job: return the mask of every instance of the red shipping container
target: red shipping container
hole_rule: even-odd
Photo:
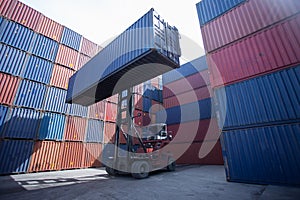
[[[31,172],[45,171],[52,170],[60,170],[61,160],[61,147],[62,143],[61,142],[47,141],[38,141],[36,142],[35,142],[31,160],[30,161],[30,165],[28,171]]]
[[[214,87],[225,85],[244,80],[248,78],[285,68],[299,63],[300,59],[299,42],[300,44],[300,29],[298,28],[300,25],[300,13],[292,18],[281,23],[267,30],[265,30],[243,40],[230,46],[226,47],[211,54],[208,54],[207,59],[211,77],[212,85]]]
[[[117,104],[118,102],[118,94],[116,94],[106,99],[109,103],[110,102]]]
[[[84,150],[83,163],[82,167],[100,167],[102,166],[101,161],[102,148],[102,144],[96,143],[84,143]]]
[[[83,150],[84,150],[82,142],[64,142],[62,143],[61,165],[61,169],[65,169],[80,168],[82,167]]]
[[[53,69],[51,78],[50,83],[50,85],[60,88],[67,89],[68,87],[69,78],[74,74],[74,70],[72,70],[62,66],[56,64],[55,66],[54,64],[54,69]]]
[[[96,55],[98,51],[98,45],[95,43],[91,41],[84,37],[83,36],[82,41],[80,52],[90,57],[92,57]]]
[[[79,54],[78,65],[77,63],[78,69],[79,69],[87,63],[91,58],[88,56],[83,54]]]
[[[16,0],[1,0],[0,5],[0,15],[5,17],[10,18],[13,7],[14,8],[18,1]]]
[[[210,52],[225,45],[248,35],[262,29],[299,12],[300,8],[300,1],[291,0],[279,1],[274,2],[274,1],[251,0],[233,9],[225,14],[202,27],[202,34],[204,43],[205,51]]]
[[[143,126],[143,112],[139,110],[134,110],[134,111],[133,115],[137,117],[134,118],[134,122],[136,126]],[[140,114],[142,116],[137,116]]]
[[[106,104],[106,108],[105,121],[114,122],[116,122],[117,112],[117,105],[113,103],[107,102]]]
[[[140,110],[144,109],[143,108],[143,99],[142,95],[136,94],[134,94],[134,108]]]
[[[62,34],[63,30],[63,26],[62,25],[47,17],[43,15],[42,15],[39,20],[37,32],[58,42],[60,42],[60,41]]]
[[[23,3],[19,1],[13,9],[10,17],[12,20],[17,22],[31,29],[36,30],[41,16],[41,13],[37,11]]]
[[[77,51],[70,48],[61,44],[60,43],[58,53],[56,59],[56,63],[58,63],[64,66],[71,68],[75,70],[77,70],[77,61],[79,54]]]
[[[0,73],[0,102],[1,104],[12,105],[12,104],[14,100],[19,83],[19,79],[16,77],[2,73]]]
[[[116,125],[115,123],[105,122],[104,135],[104,143],[114,143],[115,141],[115,137]]]
[[[73,116],[67,116],[65,133],[64,134],[64,140],[69,141],[83,141],[85,137],[85,135],[87,124],[87,119]]]
[[[106,104],[105,106],[106,102],[105,101],[101,101],[99,102],[94,104],[88,107],[89,111],[88,114],[89,112],[89,118],[104,120],[105,110]]]

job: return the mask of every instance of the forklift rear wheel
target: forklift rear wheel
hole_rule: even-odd
[[[150,167],[148,162],[144,161],[135,161],[132,165],[131,169],[132,175],[135,178],[140,179],[147,178],[149,175]]]
[[[167,170],[170,171],[175,171],[176,167],[176,163],[174,159],[172,158],[170,158],[168,162]]]
[[[106,167],[106,171],[110,176],[114,176],[118,174],[117,173],[116,170],[110,167]]]

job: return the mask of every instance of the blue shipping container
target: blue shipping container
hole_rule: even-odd
[[[44,113],[42,118],[41,120],[41,124],[39,130],[39,134],[38,138],[41,140],[62,140],[63,138],[64,131],[66,118],[64,115],[46,112],[47,113]]]
[[[38,109],[42,109],[43,104],[46,92],[46,86],[42,84],[34,82],[27,80],[22,80],[17,93],[14,103],[14,105],[32,108]]]
[[[225,13],[233,8],[246,1],[247,0],[203,0],[196,4],[197,14],[198,12],[198,17],[200,24],[200,26],[202,26]]]
[[[36,111],[37,110],[18,108],[14,108],[10,111],[9,115],[5,121],[5,124],[3,136],[6,138],[19,138],[34,139],[36,138],[37,130],[39,125],[40,119],[40,112]]]
[[[85,140],[87,142],[102,142],[103,140],[103,129],[104,125],[103,121],[91,119],[88,120],[88,125]]]
[[[82,36],[74,31],[66,27],[64,27],[63,33],[61,39],[61,43],[78,51],[79,51],[81,43]]]
[[[227,180],[232,181],[261,184],[291,184],[300,185],[300,124],[286,124],[288,125],[270,126],[238,130],[234,130],[222,133],[221,138],[222,149],[225,165]]]
[[[49,84],[51,77],[54,64],[49,61],[43,59],[32,55],[27,63],[25,68],[23,77],[28,79],[43,83],[48,84]]]
[[[16,76],[20,76],[22,70],[25,64],[26,59],[27,57],[25,52],[21,51],[6,45],[2,44],[0,44],[0,71],[11,74]]]
[[[299,102],[300,98],[300,94],[299,90],[300,86],[299,78],[300,70],[300,66],[290,68],[270,74],[258,77],[228,86],[224,88],[220,88],[215,91],[216,101],[218,104],[217,110],[218,114],[219,127],[221,127],[224,123],[223,130],[234,129],[237,127],[244,127],[255,126],[270,125],[278,123],[290,123],[293,121],[300,121],[300,106]]]
[[[29,51],[31,50],[31,46],[34,39],[34,32],[28,28],[16,23],[5,19],[2,23],[0,27],[0,41],[7,44],[17,48],[25,51]]]
[[[143,111],[145,112],[149,112],[152,105],[152,103],[151,99],[146,97],[142,97],[143,101]]]
[[[67,108],[67,104],[65,103],[66,95],[66,90],[61,89],[53,87],[48,87],[46,98],[44,106],[44,110],[54,112],[62,113],[66,113]]]
[[[1,105],[0,106],[0,134],[3,127],[6,116],[8,109],[8,107]]]
[[[162,20],[159,15],[155,13],[152,9],[137,21],[102,50],[83,67],[70,78],[67,99],[67,101],[84,105],[90,105],[94,103],[107,98],[125,89],[138,84],[162,74],[173,68],[178,68],[180,52],[178,31],[176,27],[172,27]],[[120,83],[120,78],[126,73],[127,78]],[[130,73],[127,73],[130,69]],[[118,82],[119,84],[115,87]]]
[[[88,107],[77,104],[67,104],[68,108],[67,106],[67,114],[70,115],[74,116],[87,117],[88,111]]]
[[[164,74],[163,75],[162,77],[163,85],[165,85],[169,83],[186,77],[194,74],[208,69],[208,66],[206,60],[206,56],[202,56],[189,62],[182,65],[181,66],[180,68],[172,70],[171,71]]]
[[[56,55],[58,51],[58,48],[59,46],[57,42],[51,39],[39,34],[37,34],[36,37],[33,47],[32,52],[33,54],[43,58],[49,60],[53,62],[55,61]]]
[[[1,158],[0,167],[0,174],[18,173],[23,172],[27,172],[31,156],[33,149],[33,141],[12,140],[6,141],[8,140],[0,142],[0,160]]]

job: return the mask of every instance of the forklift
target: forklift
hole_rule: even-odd
[[[165,168],[169,171],[174,171],[176,167],[176,163],[174,158],[172,152],[163,150],[164,147],[169,144],[172,139],[171,133],[167,131],[167,125],[163,123],[151,124],[142,128],[136,127],[134,122],[135,118],[142,117],[141,114],[133,116],[134,107],[133,102],[134,102],[133,87],[118,93],[118,103],[115,137],[113,148],[110,148],[111,152],[104,154],[103,162],[107,173],[112,176],[119,174],[130,174],[135,178],[140,179],[147,178],[150,172]]]

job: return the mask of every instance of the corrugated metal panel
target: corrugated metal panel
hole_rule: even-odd
[[[34,110],[28,109],[18,108],[14,108],[10,110],[9,116],[5,121],[6,126],[4,130],[3,135],[5,138],[19,138],[34,139],[36,138],[37,130],[39,125],[40,119],[40,112]]]
[[[103,121],[99,120],[89,119],[88,121],[88,125],[85,140],[87,142],[103,142],[103,133],[104,125]]]
[[[38,109],[42,109],[43,103],[45,97],[46,91],[46,86],[42,84],[26,80],[22,80],[20,84],[19,90],[18,90],[14,104],[14,105],[21,106]]]
[[[168,71],[173,68],[177,68],[179,64],[179,59],[180,53],[178,33],[177,28],[167,25],[152,9],[137,21],[108,45],[98,54],[74,75],[70,80],[70,86],[68,92],[68,101],[85,105],[89,105],[95,102],[100,101],[122,90],[138,84],[163,73]],[[130,81],[125,81],[112,93],[115,84],[119,81],[120,77],[130,69],[135,69],[130,74]],[[163,65],[153,65],[147,67],[140,64],[145,64],[151,62],[155,62]],[[97,87],[102,87],[106,88],[97,93],[95,98],[95,91]]]
[[[216,101],[219,105],[218,111],[219,111],[220,128],[224,124],[223,129],[229,129],[246,126],[255,126],[263,124],[274,124],[284,121],[300,120],[300,112],[299,114],[300,107],[299,103],[300,95],[299,91],[300,85],[299,81],[300,66],[287,69],[278,72],[255,78],[246,81],[231,85],[215,90]]]
[[[246,1],[247,0],[228,0],[224,1],[216,0],[203,0],[196,4],[196,6],[198,14],[198,18],[201,26],[202,26],[213,20],[218,17],[222,15],[233,8]]]
[[[150,109],[152,105],[151,99],[147,98],[148,97],[143,97],[143,111],[145,112],[149,112]]]
[[[117,112],[117,106],[116,104],[107,102],[106,104],[106,108],[105,121],[114,122],[116,122]]]
[[[134,108],[136,109],[143,110],[143,96],[138,94],[134,94],[133,99],[134,97]]]
[[[62,147],[61,165],[61,169],[65,169],[80,168],[82,167],[82,158],[84,150],[83,147],[83,143],[81,142],[63,142]]]
[[[78,52],[70,48],[60,44],[59,47],[56,59],[56,63],[58,63],[64,66],[77,70],[77,61],[79,54]]]
[[[44,106],[44,110],[55,112],[64,113],[66,113],[67,105],[65,102],[66,95],[66,91],[64,90],[53,87],[49,87],[47,91],[47,93]]]
[[[20,76],[22,70],[24,66],[26,59],[26,53],[25,53],[14,48],[10,47],[6,45],[0,44],[0,71],[8,73],[16,76]]]
[[[27,172],[33,147],[33,143],[32,141],[10,140],[5,140],[0,143],[0,160],[1,158],[0,167],[0,174],[17,173],[23,172]]]
[[[98,167],[102,166],[101,162],[102,152],[102,144],[96,143],[84,143],[84,150],[85,150],[84,154],[83,163],[83,167]]]
[[[114,95],[106,99],[107,102],[111,102],[117,104],[118,102],[118,94]]]
[[[38,32],[46,36],[47,37],[52,39],[58,42],[60,41],[63,30],[63,26],[62,25],[47,17],[43,15],[42,15],[40,19],[39,24],[37,31]]]
[[[88,112],[88,117],[91,118],[97,119],[104,120],[105,111],[106,105],[105,106],[106,102],[105,101],[101,101],[88,107],[89,111]]]
[[[79,51],[81,43],[82,36],[74,31],[66,27],[64,27],[63,32],[60,43],[61,43],[78,51]]]
[[[206,25],[202,27],[202,33],[204,44],[205,50],[209,52],[250,34],[264,28],[288,17],[299,12],[300,8],[300,2],[295,0],[277,1],[275,2],[271,1],[251,0],[246,2],[240,6],[232,10],[221,17]]]
[[[5,19],[2,23],[0,27],[0,41],[25,51],[30,51],[34,36],[34,32],[31,30],[21,25],[11,21],[9,21]]]
[[[29,59],[24,70],[24,74],[23,76],[24,78],[32,80],[46,84],[49,84],[51,76],[53,70],[54,64],[49,61],[43,59],[32,55]]]
[[[66,118],[64,115],[46,112],[45,112],[42,117],[41,124],[39,130],[39,137],[37,137],[41,140],[62,140],[63,138],[64,131]]]
[[[48,171],[51,170],[59,170],[60,168],[60,159],[59,159],[61,151],[61,142],[47,141],[37,141],[34,143],[34,147],[29,166],[28,172]]]
[[[231,131],[222,133],[222,148],[226,171],[227,180],[250,183],[265,184],[300,184],[300,144],[299,140],[300,124],[286,124],[288,125],[275,126],[271,126]]]
[[[82,42],[80,50],[80,52],[90,57],[91,57],[95,56],[98,52],[98,45],[95,43],[91,41],[84,37],[82,37]]]
[[[1,105],[0,106],[0,134],[2,130],[2,128],[3,128],[5,124],[4,124],[8,109],[8,107]]]
[[[65,67],[58,65],[54,65],[50,82],[50,85],[61,88],[66,89],[68,88],[68,84],[69,78],[73,75],[74,71]]]
[[[298,29],[300,22],[300,14],[271,28],[267,30],[258,33],[249,37],[244,40],[207,55],[212,83],[214,87],[239,81],[257,75],[276,70],[295,64],[299,63],[300,57],[299,45],[300,41],[300,29]]]
[[[142,95],[144,92],[143,88],[144,90],[144,84],[142,83],[140,84],[139,84],[133,87],[133,91],[134,93]]]
[[[87,119],[85,118],[76,117],[72,116],[67,116],[67,120],[66,129],[64,136],[64,140],[69,141],[83,141],[85,137],[86,127],[87,123]]]
[[[41,16],[41,13],[28,6],[23,3],[19,1],[12,11],[12,13],[10,17],[12,20],[17,22],[36,31],[38,23]]]
[[[115,137],[116,125],[115,123],[105,122],[104,125],[105,125],[104,132],[104,143],[114,143],[115,141]]]
[[[77,104],[66,104],[68,105],[67,110],[67,114],[70,115],[83,117],[87,117],[88,111],[88,107]]]
[[[91,58],[88,56],[83,54],[79,54],[78,62],[77,67],[78,65],[78,69],[79,69],[87,63]]]
[[[55,60],[58,49],[59,46],[57,42],[42,35],[38,34],[37,33],[35,41],[33,45],[32,53],[35,55],[39,56],[48,60],[53,61]]]
[[[11,12],[12,12],[12,8],[14,8],[18,1],[16,0],[2,0],[0,3],[0,15],[5,17],[10,18]]]
[[[10,105],[12,104],[16,94],[17,88],[19,84],[19,79],[16,77],[1,73],[0,74],[0,103],[3,104]]]

